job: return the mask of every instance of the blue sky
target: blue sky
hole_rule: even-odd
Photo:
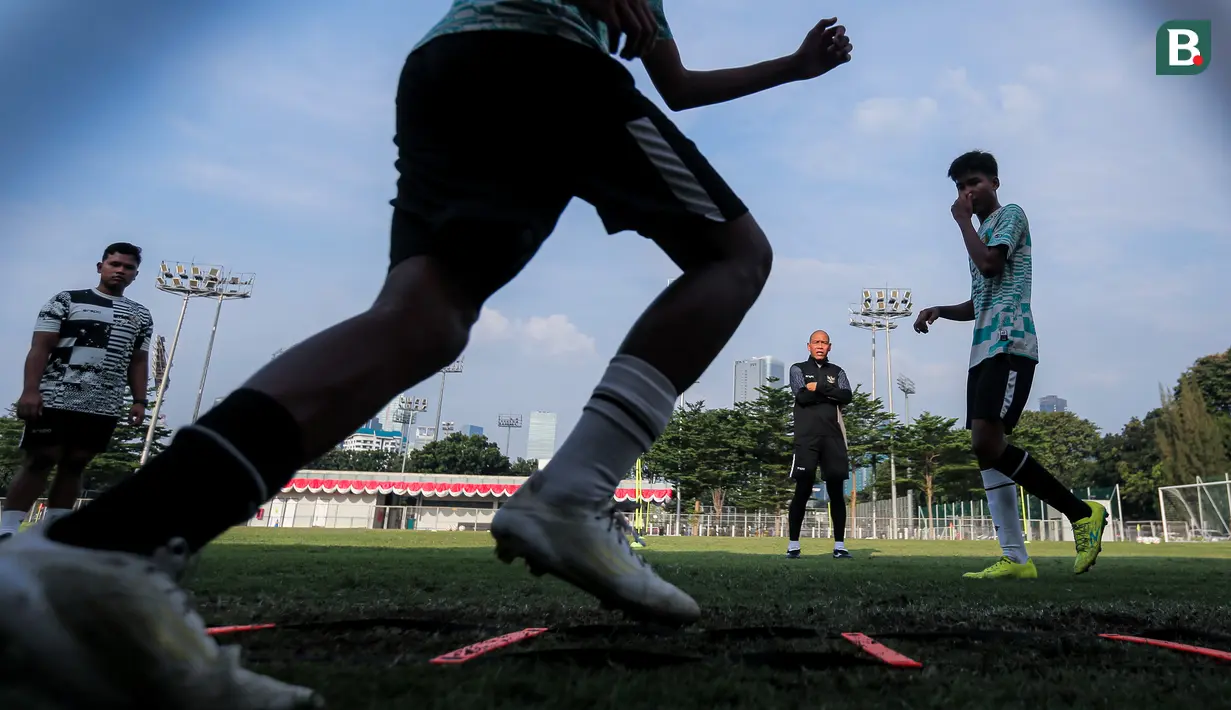
[[[827,77],[675,117],[749,205],[776,247],[772,282],[736,336],[687,397],[729,407],[735,359],[770,354],[789,362],[804,358],[807,335],[817,327],[831,331],[834,360],[866,387],[871,375],[868,335],[847,326],[847,309],[864,287],[911,287],[919,306],[961,302],[970,294],[962,240],[948,212],[954,193],[944,174],[951,158],[972,147],[993,151],[1001,161],[1003,202],[1019,202],[1032,220],[1035,262],[1034,301],[1042,355],[1032,398],[1058,393],[1076,412],[1111,430],[1158,404],[1158,390],[1200,355],[1227,349],[1231,318],[1221,306],[1231,239],[1228,185],[1224,56],[1197,77],[1154,77],[1154,32],[1161,21],[1187,14],[1162,3],[914,3],[756,3],[731,0],[666,0],[666,9],[686,64],[697,69],[726,67],[789,53],[821,14],[839,16],[856,43],[855,61]],[[195,260],[258,273],[254,299],[224,306],[205,402],[236,387],[274,352],[367,307],[387,268],[388,201],[394,192],[393,97],[404,54],[446,10],[446,0],[374,0],[282,3],[118,4],[89,18],[65,0],[32,1],[0,8],[1,87],[15,109],[0,114],[0,153],[10,157],[0,184],[0,229],[10,265],[8,297],[0,305],[0,370],[9,402],[19,395],[21,366],[38,306],[60,289],[91,286],[101,246],[122,238],[144,246],[148,265],[129,295],[151,307],[158,331],[170,340],[180,302],[152,288],[158,260]],[[605,236],[591,207],[575,200],[546,246],[520,278],[490,300],[467,351],[465,373],[449,378],[443,418],[495,430],[498,413],[558,412],[561,442],[626,330],[676,269],[649,242],[631,234]],[[918,383],[909,408],[962,418],[969,324],[942,323],[928,336],[895,331],[893,369]],[[165,410],[174,426],[190,417],[212,317],[211,304],[192,302],[176,356]],[[433,419],[438,378],[411,390],[432,400]],[[525,453],[525,429],[513,436],[512,454]],[[646,93],[654,93],[639,66],[633,69]]]

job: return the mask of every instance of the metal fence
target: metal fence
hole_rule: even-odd
[[[861,508],[853,518],[849,516],[845,532],[845,539],[971,540],[996,540],[995,528],[989,516],[972,512],[924,518],[918,515],[900,516],[896,528],[886,510],[875,510],[878,506],[858,504],[856,508]],[[700,510],[682,514],[677,524],[674,513],[651,510],[648,520],[649,534],[732,537],[786,537],[788,532],[788,514],[725,509],[720,513],[705,507]],[[1025,522],[1029,540],[1073,540],[1067,521],[1051,519],[1031,519]],[[801,538],[833,538],[832,520],[827,509],[814,508],[806,511],[801,529]]]
[[[319,500],[294,506],[277,506],[277,497],[246,525],[265,527],[450,531],[487,531],[497,508],[485,506],[380,506]],[[893,504],[890,500],[861,501],[848,514],[847,539],[996,540],[995,530],[983,500],[934,505],[930,521],[923,506],[918,505],[912,490],[898,499],[897,526],[893,526]],[[645,534],[717,537],[787,537],[788,519],[787,511],[750,511],[727,507],[719,511],[706,506],[676,513],[674,505],[649,505],[644,521]],[[1143,543],[1226,540],[1203,534],[1188,520],[1119,520],[1119,505],[1112,504],[1113,521],[1105,538]],[[1023,505],[1031,514],[1024,523],[1027,540],[1072,541],[1071,528],[1066,519],[1048,514],[1047,506]],[[800,538],[832,538],[832,523],[825,502],[806,511]],[[29,522],[38,522],[45,513],[45,499],[40,499],[33,507]]]

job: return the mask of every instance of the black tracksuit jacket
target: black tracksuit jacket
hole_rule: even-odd
[[[820,361],[810,358],[802,362],[793,364],[789,372],[789,384],[795,398],[794,411],[794,436],[797,442],[814,438],[834,438],[843,439],[843,432],[839,421],[839,408],[851,403],[853,393],[848,379],[843,369],[826,359]],[[817,382],[815,391],[806,390],[806,384]]]

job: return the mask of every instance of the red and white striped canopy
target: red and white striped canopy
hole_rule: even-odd
[[[354,478],[329,479],[316,477],[295,477],[283,488],[282,492],[340,494],[377,494],[422,495],[426,497],[478,497],[497,498],[511,496],[521,483],[486,483],[435,481],[395,481]],[[672,490],[670,486],[662,484],[644,484],[641,488],[641,498],[648,501],[662,502],[672,499]],[[636,488],[623,485],[616,490],[615,499],[620,501],[636,499]]]

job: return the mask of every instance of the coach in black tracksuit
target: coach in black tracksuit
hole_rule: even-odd
[[[794,398],[794,456],[791,475],[797,486],[790,506],[788,558],[798,558],[800,553],[799,537],[808,501],[811,497],[818,467],[825,482],[829,500],[835,540],[833,556],[840,559],[852,557],[844,548],[844,530],[846,522],[846,504],[843,495],[843,483],[849,476],[849,463],[845,433],[840,409],[851,402],[853,394],[847,377],[843,369],[827,360],[831,345],[829,335],[819,329],[811,335],[808,345],[810,359],[790,366],[789,382]]]

